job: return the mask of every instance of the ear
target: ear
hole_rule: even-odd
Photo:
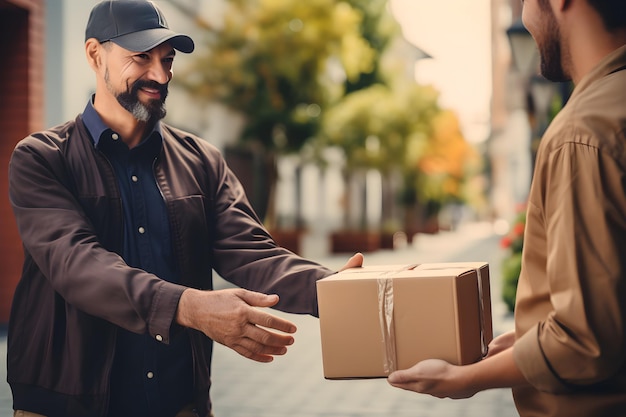
[[[87,61],[90,66],[93,70],[97,72],[99,68],[103,66],[104,59],[103,54],[106,53],[104,49],[100,43],[95,38],[91,38],[86,41],[85,46],[85,50]]]
[[[552,0],[552,2],[553,10],[561,12],[566,10],[569,9],[576,0]]]

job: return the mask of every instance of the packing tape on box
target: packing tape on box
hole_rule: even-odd
[[[415,269],[421,264],[412,264],[393,271],[384,271],[377,280],[378,288],[378,296],[379,318],[382,340],[384,347],[383,369],[387,374],[397,370],[397,360],[394,325],[393,320],[394,305],[393,282],[393,276],[398,272]],[[485,323],[484,318],[485,318],[483,298],[484,291],[480,267],[475,269],[477,276],[480,330],[481,350],[483,357],[487,355],[488,351],[488,345],[486,341]]]
[[[479,314],[480,328],[481,350],[482,356],[485,357],[488,352],[488,344],[486,340],[485,323],[484,300],[484,295],[483,282],[480,268],[476,268],[478,289]]]
[[[393,283],[393,276],[398,272],[415,269],[420,264],[412,264],[403,267],[397,270],[383,272],[377,280],[378,286],[378,294],[379,320],[384,348],[383,368],[386,373],[390,373],[397,370],[397,362],[395,338],[393,318],[394,306]]]
[[[390,373],[395,371],[397,366],[394,328],[393,321],[393,281],[391,277],[382,278],[377,279],[378,286],[379,318],[384,348],[383,368],[386,373]]]

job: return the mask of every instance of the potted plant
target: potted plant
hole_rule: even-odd
[[[513,312],[515,307],[516,291],[521,268],[522,253],[524,240],[524,235],[526,216],[526,211],[523,205],[519,210],[509,231],[500,241],[501,247],[507,251],[507,256],[503,259],[501,267],[503,284],[502,289],[502,297],[509,311]]]

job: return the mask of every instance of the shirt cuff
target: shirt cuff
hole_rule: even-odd
[[[543,351],[539,341],[540,329],[541,324],[537,324],[516,340],[513,351],[514,361],[528,382],[535,388],[540,391],[555,394],[560,394],[572,392],[572,389],[561,380],[553,371]]]
[[[156,293],[150,313],[148,324],[148,331],[153,338],[160,343],[169,344],[177,327],[173,325],[176,323],[175,318],[179,301],[182,294],[187,288],[183,286],[163,281]]]

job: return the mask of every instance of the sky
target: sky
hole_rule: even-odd
[[[421,60],[416,65],[416,80],[423,84],[433,84],[440,92],[440,104],[444,107],[456,111],[460,119],[464,134],[467,140],[473,143],[479,143],[487,139],[489,132],[491,89],[491,37],[490,0],[389,0],[392,12],[402,27],[405,38],[434,58]]]

